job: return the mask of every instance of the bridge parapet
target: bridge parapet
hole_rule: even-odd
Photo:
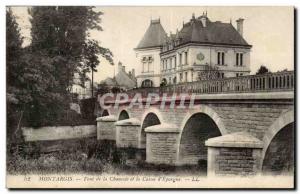
[[[229,93],[262,92],[287,91],[294,90],[294,71],[281,71],[283,72],[269,73],[258,75],[243,76],[237,77],[227,78],[212,80],[205,80],[193,82],[181,83],[175,85],[171,85],[162,87],[150,88],[138,88],[127,91],[130,97],[133,97],[136,93],[140,93],[143,96],[147,96],[148,93],[160,93],[158,94],[167,93],[191,93],[200,94],[223,93]]]

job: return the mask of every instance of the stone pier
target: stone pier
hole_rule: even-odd
[[[262,154],[263,142],[246,132],[239,132],[230,134],[209,139],[205,143],[206,146],[208,146],[208,176],[219,176],[225,175],[230,176],[234,175],[241,176],[257,175],[260,171],[261,155]]]
[[[159,164],[176,165],[177,159],[177,150],[179,142],[179,133],[180,131],[178,127],[174,125],[170,124],[164,124],[166,123],[163,124],[155,125],[148,127],[145,129],[146,135],[146,162],[148,163],[155,164]]]
[[[100,140],[110,140],[115,141],[116,139],[115,123],[117,120],[117,118],[113,115],[108,115],[110,116],[99,117],[96,119],[97,123],[97,139]]]
[[[130,118],[130,119],[121,120],[116,122],[115,124],[116,130],[116,144],[118,148],[138,148],[139,144],[139,139],[141,127],[141,123],[138,119],[134,118]]]

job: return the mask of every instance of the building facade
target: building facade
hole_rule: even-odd
[[[204,14],[197,18],[193,15],[188,23],[184,23],[181,29],[177,30],[175,34],[166,34],[159,20],[152,20],[150,25],[143,38],[135,50],[138,62],[142,67],[142,71],[137,73],[138,87],[157,87],[162,84],[167,85],[211,79],[218,79],[228,77],[233,77],[249,75],[250,71],[250,51],[252,46],[247,43],[243,36],[243,19],[237,19],[237,29],[231,23],[223,23],[219,21],[213,22],[207,17],[207,13],[202,13]]]
[[[104,80],[101,81],[100,84],[108,86],[109,88],[118,87],[119,87],[125,90],[136,88],[137,82],[135,75],[135,69],[133,69],[127,73],[124,65],[120,62],[118,64],[118,71],[116,75],[112,78],[109,77]]]
[[[74,76],[74,84],[72,86],[71,92],[74,96],[75,94],[77,99],[78,98],[79,100],[83,99],[90,98],[92,97],[91,80],[88,80],[83,83],[85,84],[82,84],[78,74],[76,73]]]

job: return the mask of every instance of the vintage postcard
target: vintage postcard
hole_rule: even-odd
[[[294,22],[295,8],[290,6],[273,7],[247,6],[218,7],[208,6],[155,6],[149,7],[109,6],[6,6],[6,65],[7,141],[6,188],[89,188],[102,189],[106,188],[171,189],[181,188],[196,189],[270,189],[293,189],[295,185],[295,105]]]

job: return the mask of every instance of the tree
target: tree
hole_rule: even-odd
[[[89,31],[94,29],[98,30],[102,30],[100,24],[102,12],[95,12],[93,7],[72,7],[68,6],[56,7],[42,6],[44,7],[33,7],[28,10],[31,17],[31,44],[26,48],[21,48],[22,41],[16,21],[12,14],[11,10],[7,9],[7,57],[8,87],[7,91],[8,103],[17,105],[18,110],[24,110],[24,122],[31,126],[39,126],[54,122],[66,117],[65,112],[69,110],[69,103],[71,100],[70,90],[74,80],[74,74],[79,73],[81,80],[85,82],[87,70],[85,60],[94,62],[97,57],[97,53],[101,53],[104,57],[109,55],[106,49],[92,45],[99,50],[88,55],[85,51],[85,46],[89,37]]]
[[[19,94],[21,93],[20,87],[21,73],[24,68],[20,65],[21,59],[20,59],[23,51],[22,46],[23,41],[23,37],[21,36],[19,27],[15,17],[12,11],[9,7],[6,11],[6,62],[7,84],[6,96],[7,98],[7,128],[8,140],[10,140],[12,133],[13,135],[14,130],[19,128],[19,124],[23,114],[20,103],[20,98]]]
[[[111,65],[114,65],[113,58],[112,60],[113,55],[111,51],[109,49],[101,47],[98,42],[99,41],[93,40],[87,40],[84,46],[83,59],[84,57],[84,63],[86,66],[87,70],[83,71],[86,73],[91,71],[92,78],[91,83],[92,93],[92,97],[94,96],[93,93],[94,95],[93,77],[93,73],[98,71],[96,69],[100,62],[98,55],[99,55],[104,59],[108,61]]]
[[[102,12],[98,12],[94,11],[93,7],[50,6],[32,7],[28,11],[31,16],[31,45],[22,49],[22,38],[16,21],[10,9],[7,10],[7,43],[6,47],[7,51],[7,73],[8,77],[7,86],[7,98],[8,104],[17,107],[16,110],[24,111],[24,122],[31,126],[38,126],[54,122],[66,117],[66,113],[69,109],[69,103],[72,97],[70,93],[74,80],[75,73],[78,73],[83,84],[87,78],[86,74],[92,66],[92,73],[100,61],[98,59],[97,55],[101,56],[110,62],[112,61],[112,53],[107,49],[99,46],[98,42],[89,39],[89,30],[102,30],[100,25]],[[88,50],[93,52],[86,52]]]
[[[264,73],[269,73],[270,72],[268,68],[266,66],[262,65],[261,65],[256,74],[257,75],[266,74]]]
[[[22,49],[23,37],[21,36],[19,27],[16,21],[16,19],[12,12],[12,11],[9,7],[6,11],[6,58],[7,66],[6,64],[7,78],[7,100],[9,104],[18,104],[19,101],[15,94],[15,90],[17,90],[18,85],[19,85],[17,80],[18,80],[20,73],[21,72],[23,68],[20,64],[20,58],[22,54]]]
[[[33,51],[41,51],[45,50],[49,57],[55,58],[54,63],[56,74],[56,79],[59,83],[58,88],[62,93],[68,90],[69,92],[73,83],[73,79],[74,73],[78,73],[82,78],[82,82],[86,81],[86,71],[85,64],[82,62],[84,57],[83,53],[86,42],[89,36],[89,31],[94,29],[98,30],[102,30],[100,24],[101,20],[100,16],[104,13],[94,11],[93,7],[86,7],[80,6],[76,7],[68,6],[61,6],[56,7],[52,6],[34,7],[28,10],[33,19],[31,19],[32,27],[31,33],[32,39],[32,47]]]

